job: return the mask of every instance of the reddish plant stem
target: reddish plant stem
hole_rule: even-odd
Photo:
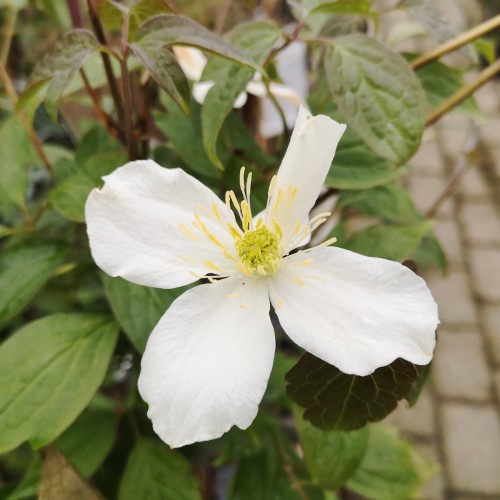
[[[102,51],[101,54],[110,90],[116,109],[119,123],[124,123],[124,112],[122,100],[114,74],[109,55]],[[87,0],[90,18],[95,33],[98,40],[102,45],[107,46],[107,43],[102,26],[100,22],[94,2],[94,0]]]

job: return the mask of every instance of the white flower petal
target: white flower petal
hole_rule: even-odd
[[[140,394],[149,406],[148,416],[152,421],[155,432],[172,447],[179,447],[195,442],[218,438],[234,425],[244,429],[252,423],[265,390],[272,366],[275,347],[274,333],[269,316],[269,298],[265,279],[248,279],[246,283],[238,279],[230,278],[217,283],[198,286],[186,292],[173,303],[154,330],[150,337],[142,360],[139,381]]]
[[[203,53],[198,49],[192,47],[182,46],[173,46],[173,50],[178,62],[188,79],[194,81],[199,81],[207,63],[207,59]]]
[[[192,87],[192,93],[193,97],[199,104],[203,104],[205,100],[206,96],[212,87],[213,87],[214,83],[213,81],[204,81],[202,82],[195,82]]]
[[[288,251],[297,246],[302,238],[296,238],[294,231],[298,221],[304,227],[308,222],[308,215],[318,196],[330,167],[338,143],[344,131],[346,126],[335,121],[324,115],[312,116],[306,108],[301,107],[288,148],[277,175],[277,179],[270,200],[267,224],[271,228],[275,218],[283,231],[283,245]],[[291,198],[291,194],[296,190],[296,194]]]
[[[180,224],[191,226],[195,212],[218,241],[234,251],[234,242],[227,230],[227,222],[235,223],[234,215],[228,211],[225,204],[207,187],[180,169],[166,169],[151,161],[136,161],[123,166],[104,178],[104,188],[92,190],[86,204],[86,220],[92,255],[98,266],[111,276],[120,276],[132,282],[143,285],[162,288],[172,288],[190,283],[198,279],[189,272],[202,275],[215,272],[202,263],[208,260],[221,269],[220,275],[230,274],[236,265],[223,256],[223,250],[200,232],[193,231],[194,235],[191,239],[180,230]],[[218,224],[215,217],[210,217],[201,210],[200,205],[211,211],[215,205],[223,223]]]
[[[402,358],[417,364],[426,364],[430,362],[435,344],[435,330],[438,324],[437,307],[424,281],[407,268],[393,261],[367,257],[339,248],[317,248],[307,252],[299,252],[288,257],[270,283],[270,296],[281,325],[292,340],[309,352],[346,373],[364,376],[398,358]],[[307,257],[315,260],[308,265],[300,265]]]

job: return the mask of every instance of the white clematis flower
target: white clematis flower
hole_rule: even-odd
[[[277,175],[270,184],[267,209],[252,219],[250,204],[250,177],[241,176],[243,201],[238,202],[233,191],[226,194],[225,204],[208,188],[182,170],[162,168],[152,161],[133,161],[105,177],[104,188],[92,190],[85,208],[91,251],[96,263],[107,273],[141,285],[164,288],[178,287],[207,276],[210,282],[191,289],[175,300],[150,335],[142,361],[138,389],[149,406],[148,414],[158,435],[173,448],[219,437],[235,425],[245,430],[254,420],[270,374],[276,345],[269,312],[272,303],[283,329],[299,346],[348,374],[366,375],[400,357],[417,364],[429,363],[435,344],[435,329],[438,323],[437,307],[424,281],[399,263],[377,258],[370,258],[324,244],[315,248],[289,253],[309,241],[311,232],[327,217],[327,213],[309,220],[309,215],[325,179],[345,127],[325,116],[314,116],[301,107],[287,152]]]

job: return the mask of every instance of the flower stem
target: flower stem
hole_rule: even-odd
[[[119,123],[123,123],[124,119],[124,112],[122,100],[114,73],[112,67],[110,58],[108,54],[101,51],[101,55],[111,94],[116,108]],[[100,22],[94,2],[94,0],[87,0],[89,14],[94,31],[98,40],[102,45],[107,46],[107,43],[102,26]]]
[[[410,65],[414,70],[434,61],[447,54],[454,51],[493,30],[500,27],[500,14],[444,43],[433,50],[413,60]]]
[[[426,126],[432,125],[453,108],[459,104],[472,94],[476,90],[497,74],[500,72],[500,59],[499,59],[482,71],[473,81],[461,88],[444,101],[427,117]]]

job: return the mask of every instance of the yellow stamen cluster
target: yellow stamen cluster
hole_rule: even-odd
[[[281,259],[279,242],[277,237],[266,226],[262,226],[254,230],[246,230],[242,238],[236,241],[236,246],[240,260],[241,267],[245,274],[266,276],[275,273]]]

